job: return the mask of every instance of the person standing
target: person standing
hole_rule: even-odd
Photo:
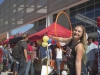
[[[61,49],[57,46],[56,50],[55,48],[56,54],[56,60],[58,73],[60,75],[60,65],[62,61],[62,55],[63,53]]]
[[[48,65],[50,65],[50,60],[52,60],[52,51],[50,47],[48,47],[48,51],[46,47],[44,47],[40,46],[39,55],[39,56],[41,59],[41,64],[43,64],[43,61],[48,58],[48,63],[49,61]]]
[[[30,45],[30,41],[29,40],[27,41],[28,45],[28,49],[27,47],[28,53],[28,62],[26,68],[25,74],[23,75],[29,75],[29,71],[31,66],[32,59],[31,61],[32,57],[31,59],[32,50],[32,46]]]
[[[70,54],[67,54],[68,60],[67,62],[69,70],[69,75],[85,75],[86,73],[85,68],[86,70],[86,65],[85,67],[86,61],[86,56],[87,44],[86,35],[85,28],[81,25],[77,25],[73,30],[73,32],[72,37],[68,38],[64,38],[60,37],[56,38],[58,37],[53,37],[51,38],[57,41],[63,42],[67,44],[66,48],[66,52]]]
[[[12,66],[12,65],[14,61],[11,55],[12,53],[12,51],[9,45],[7,45],[7,51],[8,55],[7,53],[8,59],[8,70],[10,73]]]
[[[32,75],[34,74],[34,67],[35,69],[36,60],[38,59],[36,53],[37,47],[36,49],[35,44],[36,43],[32,42],[30,44],[32,47],[32,51],[31,60],[30,73]]]
[[[88,40],[88,47],[86,53],[87,57],[87,61],[86,66],[89,73],[89,75],[93,75],[92,71],[93,73],[93,67],[95,59],[95,55],[99,55],[97,54],[98,52],[97,44],[96,46],[93,42],[93,38],[91,37],[89,37]]]
[[[17,75],[25,75],[26,68],[28,61],[27,46],[29,45],[27,43],[28,39],[28,35],[25,34],[23,35],[22,36],[23,39],[21,41],[21,47],[23,48],[22,53],[23,53],[21,59],[20,57],[19,66],[19,70]]]

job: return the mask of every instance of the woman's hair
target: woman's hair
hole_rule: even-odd
[[[81,37],[80,40],[84,47],[85,52],[84,50],[83,62],[86,64],[86,60],[87,60],[86,56],[87,44],[86,33],[85,29],[82,25],[79,25],[75,26],[74,30],[76,27],[81,27],[83,30],[83,32]]]

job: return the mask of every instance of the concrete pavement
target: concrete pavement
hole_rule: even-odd
[[[8,72],[2,72],[2,75],[13,75],[13,73],[11,72],[6,71]]]

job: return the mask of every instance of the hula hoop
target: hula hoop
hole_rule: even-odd
[[[67,13],[63,11],[62,11],[58,13],[56,18],[55,25],[55,33],[56,39],[58,39],[57,36],[57,31],[56,33],[57,29],[56,24],[60,15],[63,14],[66,16],[69,22],[69,24],[71,31],[71,37],[72,35],[72,27],[70,19]],[[61,48],[60,44],[58,42],[57,45]]]

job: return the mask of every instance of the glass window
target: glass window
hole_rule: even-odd
[[[41,20],[43,19],[39,20],[39,23],[43,21]]]
[[[100,2],[98,3],[96,3],[95,6],[95,10],[100,9]]]
[[[58,16],[57,15],[57,13],[52,16],[54,17]]]
[[[70,11],[72,11],[76,10],[76,6],[75,6],[71,8]]]
[[[96,10],[95,13],[95,17],[96,17],[100,16],[100,10]]]
[[[95,3],[100,2],[100,0],[95,0]]]
[[[77,23],[74,23],[73,22],[72,27],[77,25],[75,24]]]
[[[95,32],[97,32],[97,27],[95,27]]]
[[[56,18],[53,18],[53,22],[55,22]]]
[[[71,23],[75,23],[76,22],[76,18],[74,17],[69,19],[71,20]]]
[[[85,22],[84,22],[81,21],[77,23],[77,25],[81,25],[85,27]]]
[[[46,18],[43,18],[43,22],[47,21],[46,20]]]
[[[72,25],[73,29],[76,25],[76,23],[73,23]]]
[[[57,14],[57,13],[53,15],[53,22],[55,22]]]
[[[94,3],[94,0],[90,0],[86,2],[86,6],[87,6]]]
[[[86,27],[90,27],[91,25],[87,23],[85,23],[86,25]]]
[[[83,4],[77,5],[77,8],[81,8],[85,7],[85,3],[81,3]]]
[[[94,11],[94,3],[93,5],[87,6],[86,9],[86,13],[92,11]]]
[[[78,13],[82,14],[85,13],[85,8],[80,8],[82,9],[78,9],[77,12]]]
[[[90,27],[86,27],[86,31],[87,33],[94,32],[94,26],[88,26]]]
[[[46,25],[46,21],[42,23],[44,24],[42,25]]]
[[[86,17],[90,18],[94,18],[94,11],[88,13],[86,13]]]
[[[72,11],[74,12],[70,12],[70,17],[74,17],[76,15],[76,11]]]

